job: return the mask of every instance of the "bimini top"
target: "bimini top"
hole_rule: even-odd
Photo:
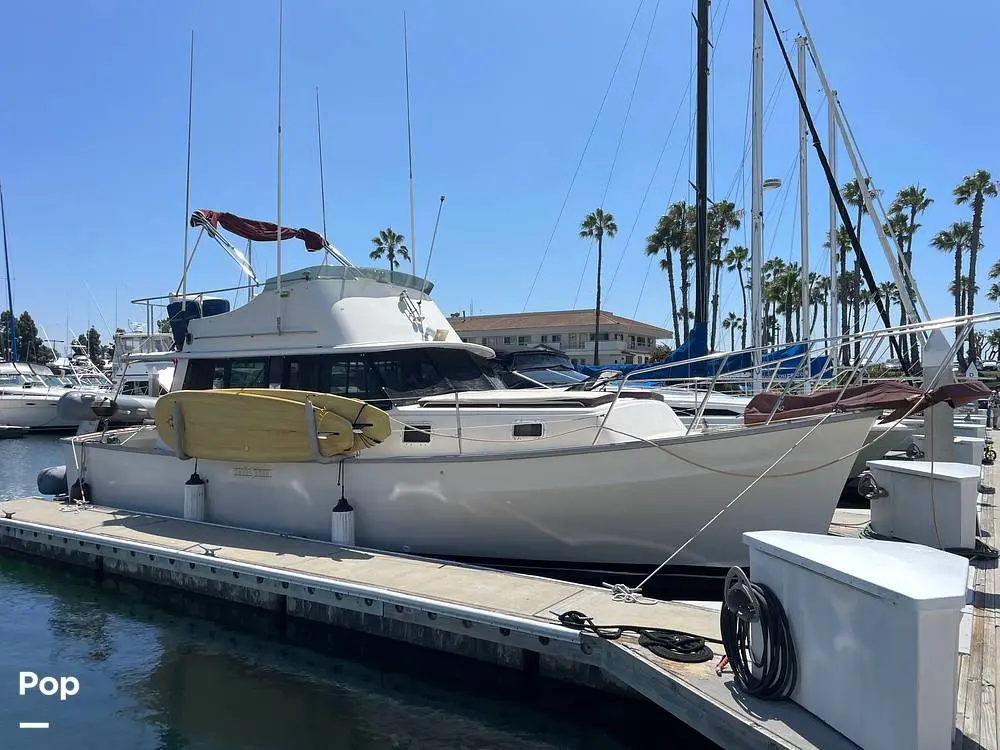
[[[402,287],[429,295],[434,286],[432,282],[427,282],[410,274],[396,270],[392,271],[367,267],[354,267],[327,265],[318,265],[281,274],[282,286],[299,281],[307,281],[313,279],[336,279],[346,280],[367,279]],[[277,276],[265,280],[264,292],[276,290]]]

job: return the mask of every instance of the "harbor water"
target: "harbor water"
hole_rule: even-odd
[[[477,677],[478,667],[465,663],[449,670],[445,659],[346,634],[338,647],[323,653],[302,647],[272,622],[257,624],[231,617],[233,607],[191,602],[181,596],[155,595],[125,582],[96,581],[91,575],[0,556],[0,694],[0,749],[51,749],[111,746],[141,750],[234,750],[302,748],[381,750],[400,748],[535,750],[649,747],[705,748],[715,747],[656,709],[566,687],[528,688],[498,686],[495,675]],[[62,447],[54,436],[0,441],[0,498],[34,495],[37,470],[64,462]],[[75,678],[80,690],[64,700],[32,690],[20,696],[21,674],[29,672],[42,677]],[[21,722],[48,723],[48,729],[20,729]]]

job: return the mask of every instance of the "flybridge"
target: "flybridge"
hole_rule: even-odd
[[[307,281],[313,279],[359,280],[366,279],[398,286],[428,295],[434,287],[433,283],[401,271],[367,267],[320,265],[292,271],[281,275],[282,285],[299,281]],[[266,280],[263,287],[264,292],[277,289],[277,276]]]

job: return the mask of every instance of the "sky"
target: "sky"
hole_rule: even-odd
[[[282,224],[323,230],[315,92],[320,91],[327,238],[358,265],[370,265],[371,237],[387,225],[405,235],[423,277],[441,195],[445,197],[428,275],[443,311],[481,314],[594,307],[596,251],[576,234],[583,215],[601,205],[614,214],[620,232],[604,246],[604,309],[661,326],[670,318],[665,276],[644,254],[644,239],[671,201],[690,198],[694,33],[690,0],[627,0],[333,1],[283,1]],[[51,338],[145,321],[143,309],[128,300],[169,294],[179,283],[183,259],[185,216],[189,44],[194,29],[195,49],[190,209],[206,208],[274,222],[277,209],[278,0],[148,3],[117,0],[4,4],[0,8],[0,160],[15,311],[29,310]],[[969,0],[942,5],[928,0],[801,0],[826,75],[838,94],[869,168],[887,203],[898,188],[917,182],[934,200],[914,243],[917,284],[933,317],[951,314],[952,259],[927,244],[935,232],[972,214],[953,202],[950,190],[977,167],[1000,173],[995,134],[1000,98],[993,96],[992,56],[1000,5]],[[752,35],[751,2],[714,0],[712,10],[710,190],[712,199],[728,198],[749,209],[749,158],[745,158]],[[798,260],[797,102],[771,31],[766,27],[764,173],[784,182],[765,196],[765,257]],[[817,158],[809,154],[810,265],[827,271],[828,190]],[[240,282],[240,270],[216,244],[203,241],[191,266],[189,289],[230,287]],[[409,227],[407,137],[403,42],[403,11],[408,29],[415,241]],[[986,205],[979,287],[1000,248],[999,199]],[[791,0],[773,0],[773,10],[791,52],[800,26]],[[818,79],[810,67],[805,93],[826,145],[826,112]],[[878,281],[890,278],[870,223],[861,238]],[[295,241],[282,244],[284,271],[320,262]],[[276,272],[274,246],[255,245],[254,264],[261,279]],[[736,277],[722,278],[721,310],[742,307]],[[853,176],[842,147],[837,174],[841,185]],[[729,243],[750,245],[748,220]],[[979,309],[995,308],[980,294]]]

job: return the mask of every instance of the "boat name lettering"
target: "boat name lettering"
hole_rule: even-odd
[[[238,467],[234,467],[232,471],[233,475],[237,477],[258,478],[270,478],[272,475],[272,470],[268,468],[259,468],[253,467],[242,466]]]

